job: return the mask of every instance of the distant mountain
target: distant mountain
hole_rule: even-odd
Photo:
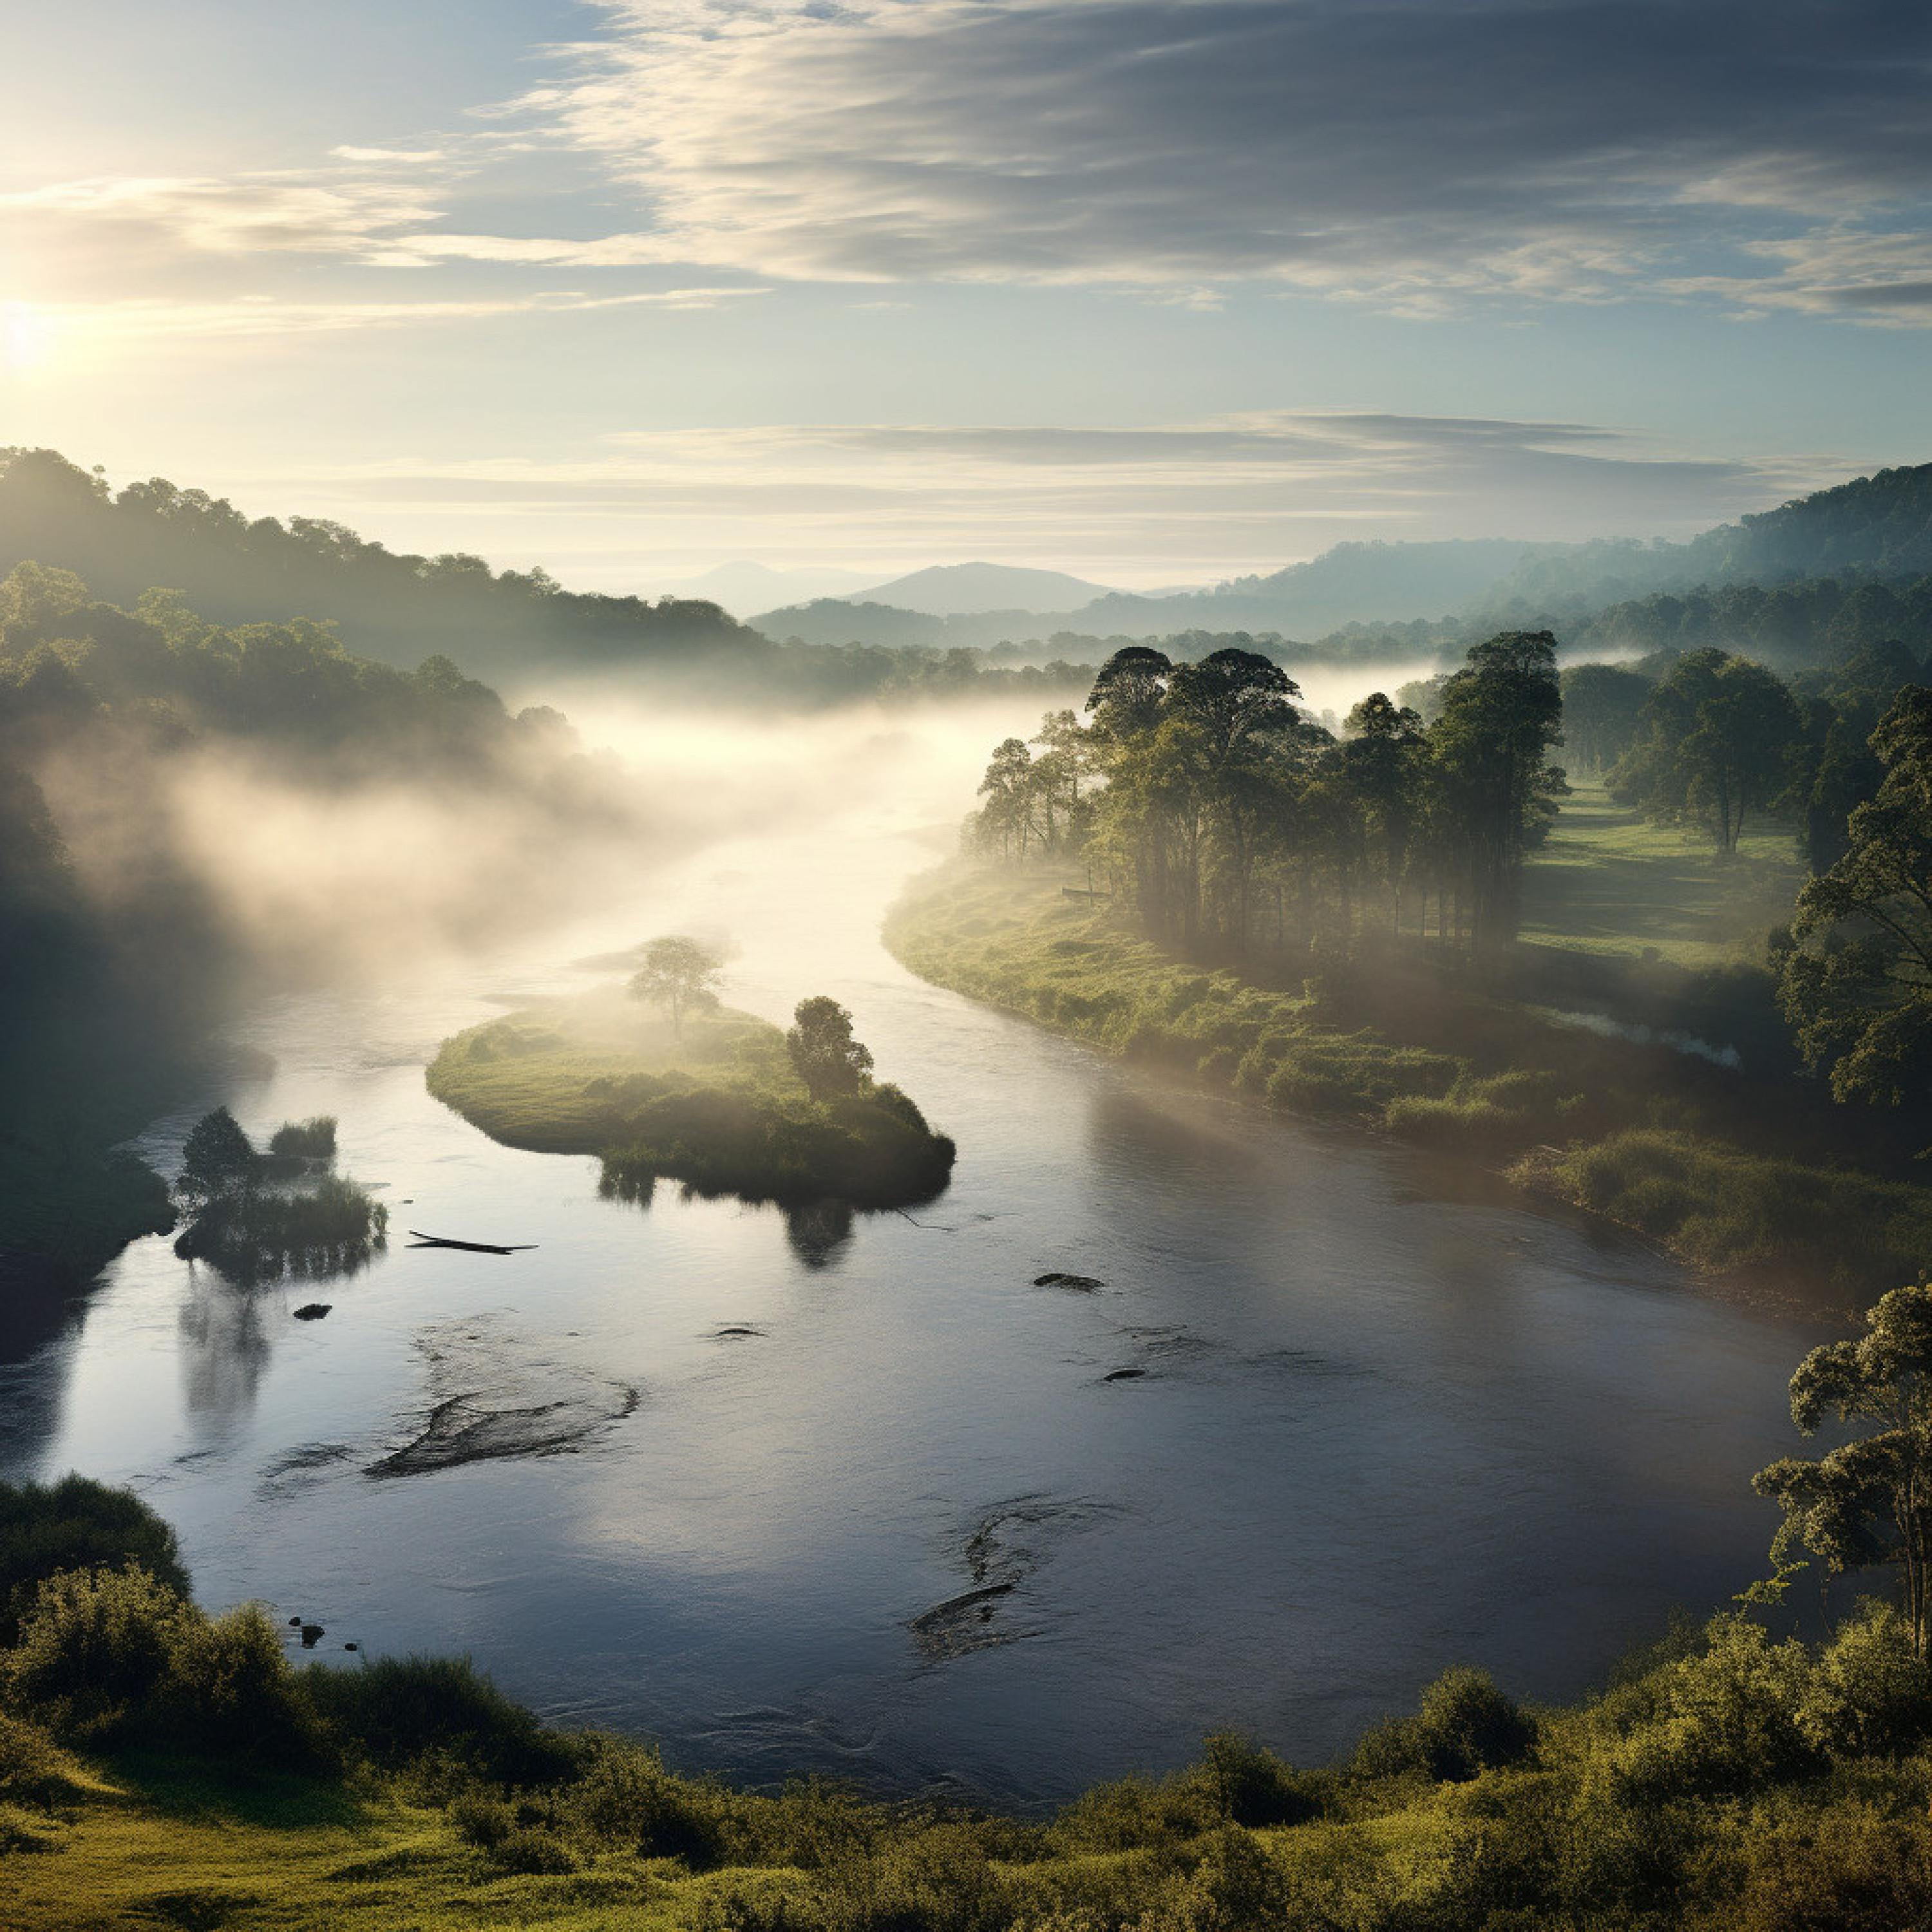
[[[1344,542],[1314,560],[1271,574],[1235,579],[1206,590],[1154,595],[1107,591],[1074,606],[1005,604],[937,612],[910,601],[915,586],[938,579],[948,594],[989,584],[1015,591],[1024,586],[1014,580],[1046,579],[1065,586],[1081,580],[1055,574],[970,565],[926,572],[847,599],[824,598],[764,613],[750,621],[775,638],[795,635],[808,642],[994,646],[1002,642],[1046,641],[1056,630],[1105,638],[1165,636],[1188,631],[1270,632],[1294,638],[1317,638],[1354,622],[1389,622],[1435,617],[1468,603],[1528,559],[1561,548],[1498,539],[1420,543]]]
[[[888,606],[935,616],[1015,612],[1054,616],[1070,613],[1110,594],[1107,587],[1060,572],[976,562],[930,567],[854,592],[846,601]]]
[[[820,568],[778,569],[750,560],[727,562],[687,579],[674,580],[661,588],[675,598],[710,601],[742,620],[753,613],[785,604],[824,597],[839,597],[860,589],[866,580],[862,572]]]

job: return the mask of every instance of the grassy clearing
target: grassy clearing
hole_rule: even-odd
[[[1648,823],[1634,809],[1618,806],[1600,786],[1579,786],[1564,805],[1552,836],[1525,869],[1522,938],[1529,943],[1613,957],[1638,958],[1648,952],[1684,968],[1712,968],[1743,961],[1762,963],[1766,931],[1787,918],[1804,875],[1788,830],[1764,821],[1747,828],[1735,856],[1725,860],[1694,830]]]
[[[445,1042],[427,1073],[430,1091],[484,1132],[507,1144],[542,1151],[601,1155],[610,1192],[644,1198],[658,1177],[676,1178],[698,1191],[794,1204],[831,1197],[861,1205],[900,1205],[928,1198],[944,1186],[955,1155],[952,1142],[930,1130],[915,1104],[895,1087],[880,1084],[844,1098],[814,1102],[792,1067],[782,1032],[764,1021],[728,1009],[686,1018],[680,1034],[639,1003],[611,988],[574,1000],[546,1002],[470,1030]]]
[[[1330,1115],[1507,1171],[1519,1184],[1614,1217],[1706,1272],[1828,1282],[1841,1294],[1876,1292],[1932,1267],[1932,1190],[1802,1156],[1796,1138],[1807,1102],[1785,1082],[1754,1082],[1670,1050],[1544,1022],[1526,1006],[1442,981],[1420,965],[1365,968],[1348,984],[1272,987],[1177,962],[1048,875],[953,866],[916,884],[886,921],[886,944],[922,976],[1171,1074],[1286,1111]]]

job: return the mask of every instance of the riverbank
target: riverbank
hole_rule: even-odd
[[[829,1198],[864,1208],[909,1205],[931,1198],[945,1186],[955,1158],[952,1142],[929,1129],[916,1104],[896,1088],[881,1083],[836,1099],[814,1101],[792,1066],[782,1032],[765,1021],[727,1008],[686,1017],[680,1031],[615,987],[574,998],[542,1001],[446,1040],[426,1074],[430,1092],[495,1141],[534,1151],[596,1155],[603,1160],[607,1192],[644,1198],[658,1178],[677,1180],[698,1192],[796,1205]]]
[[[1478,1670],[1453,1667],[1331,1767],[1301,1768],[1231,1732],[1208,1737],[1196,1761],[1171,1775],[1098,1784],[1050,1816],[1026,1820],[958,1802],[886,1803],[850,1786],[795,1781],[775,1795],[676,1774],[645,1744],[544,1726],[463,1660],[419,1658],[295,1667],[288,1635],[254,1604],[212,1617],[142,1569],[58,1570],[62,1546],[91,1534],[90,1559],[114,1565],[112,1542],[80,1521],[44,1529],[22,1580],[46,1579],[0,1661],[0,1868],[16,1932],[129,1932],[157,1925],[327,1929],[514,1926],[702,1932],[1077,1932],[1317,1925],[1405,1932],[1562,1924],[1594,1932],[1640,1924],[1663,1932],[1874,1932],[1914,1922],[1932,1875],[1925,1816],[1932,1688],[1895,1612],[1870,1608],[1818,1644],[1779,1641],[1735,1616],[1674,1632],[1574,1706],[1525,1708]],[[0,1491],[0,1516],[24,1499]]]
[[[1863,1298],[1917,1274],[1932,1258],[1932,1190],[1821,1158],[1815,1096],[1619,1023],[1594,1030],[1573,1015],[1487,992],[1416,960],[1393,958],[1336,982],[1277,984],[1178,961],[1127,928],[1069,874],[953,864],[914,883],[886,920],[886,946],[922,978],[1016,1012],[1110,1053],[1259,1106],[1337,1118],[1500,1171],[1519,1186],[1561,1198],[1641,1233],[1705,1274],[1738,1282]],[[1518,985],[1547,977],[1534,960]]]

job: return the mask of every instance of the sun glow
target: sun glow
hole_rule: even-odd
[[[51,315],[31,304],[18,301],[0,304],[0,365],[12,374],[28,374],[52,361],[60,332]]]

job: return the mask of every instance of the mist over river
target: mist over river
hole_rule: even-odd
[[[242,1292],[150,1239],[128,1250],[63,1336],[0,1375],[0,1473],[130,1482],[176,1525],[202,1601],[257,1598],[325,1626],[317,1656],[464,1652],[547,1717],[658,1737],[672,1763],[764,1782],[814,1769],[1036,1805],[1108,1774],[1178,1764],[1209,1729],[1235,1725],[1304,1762],[1329,1756],[1453,1662],[1481,1664],[1519,1696],[1574,1694],[1681,1604],[1703,1614],[1762,1572],[1775,1510],[1749,1493],[1750,1472],[1792,1445],[1784,1384],[1813,1331],[1702,1296],[1666,1262],[1604,1229],[1514,1203],[1478,1179],[1358,1136],[1168,1091],[1078,1046],[915,980],[879,944],[879,918],[971,791],[953,753],[928,754],[914,735],[893,755],[926,778],[836,810],[814,796],[765,830],[639,878],[633,901],[480,958],[400,968],[391,984],[265,1004],[235,1030],[276,1066],[203,1095],[140,1143],[166,1172],[196,1114],[224,1099],[252,1132],[319,1112],[340,1116],[343,1170],[383,1190],[392,1244],[363,1274]],[[661,1187],[647,1209],[598,1198],[596,1162],[499,1148],[428,1096],[422,1070],[440,1038],[530,994],[595,984],[582,959],[665,931],[730,934],[730,1001],[782,1022],[800,996],[828,992],[853,1008],[860,1039],[960,1148],[952,1188],[928,1207],[836,1224]],[[578,1418],[560,1445],[400,1477],[369,1473],[458,1394],[506,1414]],[[536,1248],[505,1257],[406,1249],[406,1229]],[[1097,1278],[1094,1292],[1032,1285],[1050,1270]]]

